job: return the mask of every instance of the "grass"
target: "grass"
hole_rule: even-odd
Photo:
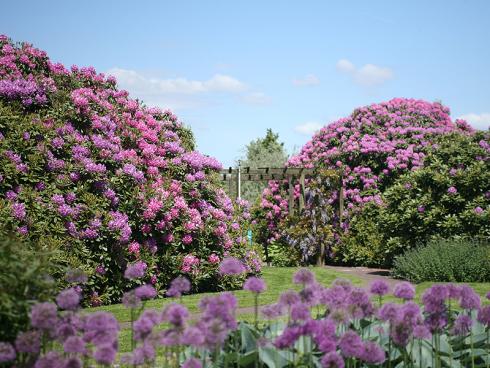
[[[274,303],[278,300],[280,294],[288,289],[300,290],[298,286],[293,284],[292,279],[293,274],[300,268],[288,267],[275,268],[273,267],[267,267],[263,269],[262,276],[267,284],[267,289],[259,298],[259,305],[266,305]],[[85,311],[89,313],[97,311],[107,311],[112,313],[123,326],[119,336],[120,351],[125,352],[130,351],[130,331],[129,327],[130,317],[130,311],[121,304],[112,305],[94,308],[87,308]],[[342,278],[350,280],[355,286],[366,286],[361,278],[331,269],[312,267],[311,270],[315,275],[318,282],[325,286],[330,286],[333,281],[338,278]],[[254,305],[254,300],[253,296],[250,292],[242,290],[237,290],[233,292],[238,301],[238,308],[237,319],[244,321],[252,321],[254,317],[253,312],[251,309]],[[191,313],[199,313],[198,303],[202,297],[212,295],[217,293],[203,293],[184,296],[181,303],[186,306]],[[175,301],[174,299],[166,298],[146,302],[145,308],[162,310],[166,305]],[[490,289],[490,283],[466,283],[471,287],[483,298]],[[424,282],[416,285],[416,296],[415,301],[420,303],[423,292],[434,284],[433,282]],[[382,300],[395,302],[400,301],[392,296],[387,296]]]

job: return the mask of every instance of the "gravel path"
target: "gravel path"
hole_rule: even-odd
[[[396,283],[400,281],[394,279],[389,276],[389,270],[385,269],[370,268],[364,267],[353,267],[331,266],[325,266],[326,268],[331,270],[349,275],[355,276],[363,280],[365,286],[370,285],[368,284],[377,279],[383,279],[392,286]]]

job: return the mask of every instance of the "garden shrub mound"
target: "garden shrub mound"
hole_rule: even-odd
[[[15,45],[5,36],[0,36],[0,224],[3,231],[13,231],[48,248],[53,246],[63,251],[62,264],[82,267],[90,275],[87,287],[93,304],[118,300],[123,289],[129,287],[121,274],[127,262],[142,261],[146,268],[144,282],[151,282],[162,290],[176,274],[183,273],[191,279],[195,290],[219,289],[223,279],[217,276],[217,265],[225,253],[242,258],[253,273],[260,266],[255,253],[247,251],[246,240],[242,238],[238,219],[248,219],[246,202],[233,203],[220,187],[215,174],[221,167],[219,161],[195,151],[192,133],[170,112],[148,107],[129,97],[126,91],[117,89],[115,78],[98,73],[92,68],[66,67],[51,61],[45,53],[28,44]]]
[[[345,198],[345,210],[342,222],[338,217],[328,218],[335,226],[336,231],[330,244],[332,252],[349,226],[351,219],[370,203],[375,207],[383,207],[388,203],[383,193],[393,186],[399,177],[404,174],[415,172],[424,167],[427,155],[438,150],[440,137],[473,136],[476,132],[463,120],[452,121],[449,115],[449,109],[438,102],[432,103],[421,100],[398,98],[389,101],[356,109],[349,117],[343,118],[324,127],[303,147],[300,153],[289,160],[287,165],[291,167],[303,166],[317,169],[319,173],[323,170],[339,170],[342,174],[342,182]],[[260,232],[267,234],[270,242],[279,239],[283,234],[281,225],[288,212],[287,194],[283,183],[271,182],[268,188],[264,191],[257,218],[266,220],[257,222],[261,225]],[[478,137],[480,165],[488,167],[489,139],[488,135]],[[333,190],[326,199],[334,207],[338,202],[338,191]],[[411,226],[408,221],[405,226]]]
[[[409,280],[417,283],[425,281],[448,282],[486,282],[490,281],[490,245],[487,240],[457,239],[446,240],[432,240],[425,246],[410,250],[395,259],[394,266],[392,273],[393,277]]]

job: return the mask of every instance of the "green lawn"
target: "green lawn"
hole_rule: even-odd
[[[300,268],[281,268],[267,267],[263,269],[262,276],[267,284],[267,291],[260,295],[259,302],[260,305],[267,305],[276,302],[280,294],[288,289],[300,289],[292,283],[292,275]],[[130,332],[128,323],[130,320],[130,311],[121,304],[112,305],[94,308],[87,308],[85,311],[89,313],[97,311],[108,311],[114,314],[118,321],[123,323],[123,328],[120,334],[120,351],[125,352],[130,350]],[[315,273],[317,281],[323,285],[328,286],[337,278],[349,279],[355,286],[364,286],[363,281],[358,277],[329,269],[316,267],[312,267],[311,270]],[[188,308],[191,313],[195,313],[199,312],[198,303],[201,298],[208,295],[213,295],[213,292],[183,296],[183,304]],[[253,295],[250,292],[242,290],[237,290],[233,292],[238,300],[238,308],[246,308],[253,307],[254,303]],[[161,309],[169,303],[176,300],[165,297],[164,299],[152,300],[146,303],[145,308]],[[483,297],[490,289],[490,283],[469,283],[470,286]],[[429,282],[424,282],[416,286],[416,301],[419,302],[424,291],[435,283]],[[237,317],[241,320],[253,321],[253,314],[250,310],[242,311],[239,310]],[[392,296],[387,296],[383,301],[399,301]]]

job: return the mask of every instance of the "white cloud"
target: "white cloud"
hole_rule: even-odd
[[[350,61],[346,59],[340,59],[336,65],[337,70],[343,73],[349,74],[357,84],[367,87],[371,87],[375,86],[380,85],[393,78],[394,74],[390,68],[378,66],[373,64],[367,64],[357,69],[354,64]]]
[[[312,135],[323,127],[323,125],[317,122],[306,122],[295,127],[295,131],[301,134],[308,135]]]
[[[458,117],[458,119],[463,119],[467,121],[472,126],[477,129],[484,130],[485,130],[489,129],[490,125],[490,113],[483,113],[479,114],[473,113],[469,113]]]
[[[293,85],[298,86],[309,86],[321,84],[319,79],[316,75],[312,74],[309,74],[303,77],[304,78],[293,79]]]
[[[266,105],[270,103],[271,101],[270,97],[265,94],[261,92],[253,92],[242,96],[242,100],[246,103],[253,105]]]
[[[146,75],[137,71],[119,68],[116,67],[109,70],[107,73],[117,78],[118,86],[129,91],[133,96],[142,100],[149,105],[156,105],[164,108],[179,109],[200,106],[204,103],[203,99],[204,95],[211,93],[225,93],[233,95],[239,95],[247,91],[248,88],[246,84],[231,76],[222,74],[215,74],[210,79],[204,80],[190,80],[186,78],[173,78],[165,79]]]

